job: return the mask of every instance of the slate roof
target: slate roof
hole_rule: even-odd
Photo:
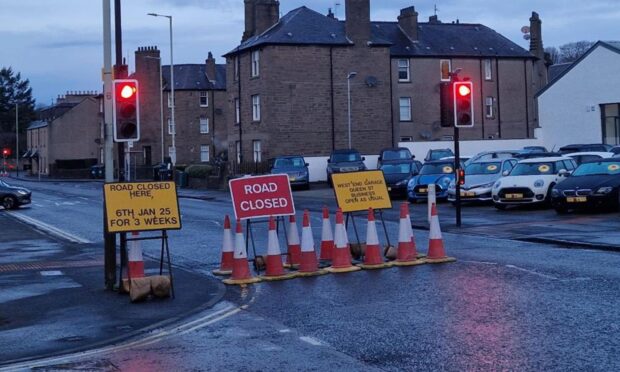
[[[517,58],[535,58],[529,52],[488,27],[478,24],[418,23],[418,41],[411,41],[396,22],[371,22],[371,42],[375,45],[389,45],[392,57],[494,57]],[[238,47],[226,54],[226,56],[265,45],[319,45],[342,46],[352,45],[351,41],[346,37],[345,22],[324,15],[303,6],[289,12],[268,30],[241,43]]]
[[[556,64],[549,66],[548,71],[548,81],[550,82],[554,80],[559,76],[568,68],[573,64],[571,63],[559,63],[561,64]]]
[[[209,81],[206,72],[206,64],[174,64],[174,70],[175,90],[226,90],[226,66],[223,64],[216,64],[216,73],[215,82]],[[170,80],[170,65],[164,65],[162,68],[162,74],[165,83],[164,90],[171,90],[168,83]]]
[[[46,127],[48,126],[48,122],[43,120],[38,120],[30,123],[27,129],[29,129],[28,130],[41,128]]]
[[[38,116],[40,120],[49,122],[54,120],[62,116],[69,111],[74,107],[82,102],[64,102],[62,103],[58,103],[52,106],[43,109],[38,112]]]

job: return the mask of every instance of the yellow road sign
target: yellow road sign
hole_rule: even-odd
[[[181,224],[175,183],[171,181],[163,182],[121,183],[109,183],[104,185],[104,194],[107,229],[109,233],[139,231],[181,229]]]
[[[332,179],[338,205],[344,212],[350,212],[367,210],[368,208],[379,209],[388,209],[392,207],[383,173],[381,170],[369,171],[333,174]]]

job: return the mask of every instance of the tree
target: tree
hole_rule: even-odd
[[[35,101],[32,96],[32,90],[28,79],[22,80],[20,73],[15,74],[11,67],[3,67],[0,71],[0,147],[6,146],[11,147],[15,151],[16,140],[15,135],[15,124],[16,108],[17,103],[19,114],[20,149],[25,149],[26,138],[24,134],[26,133],[27,125],[35,118]]]
[[[545,55],[548,56],[548,60],[552,63],[550,64],[556,64],[560,63],[560,54],[559,50],[555,47],[549,47],[545,48]]]
[[[576,61],[578,59],[594,45],[594,42],[588,41],[579,41],[565,44],[559,47],[560,53],[560,57],[561,63],[568,63]]]

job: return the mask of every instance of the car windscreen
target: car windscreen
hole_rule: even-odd
[[[537,162],[535,163],[518,163],[511,172],[509,176],[537,175],[550,175],[556,173],[555,164],[554,162]]]
[[[465,169],[465,174],[470,175],[496,174],[500,172],[501,166],[501,162],[490,162],[486,163],[472,163],[468,165]]]
[[[407,159],[411,159],[411,153],[407,150],[387,150],[383,152],[382,156],[382,160],[392,160]]]
[[[435,163],[431,164],[424,164],[420,171],[420,175],[439,174],[449,174],[453,173],[454,169],[453,167],[453,163]]]
[[[411,172],[412,168],[412,164],[410,163],[402,163],[400,164],[385,164],[380,167],[384,174],[407,174]]]
[[[344,162],[348,162],[361,161],[361,157],[359,153],[336,153],[331,155],[331,162],[336,163]]]
[[[573,172],[573,176],[599,175],[620,175],[620,161],[616,162],[600,162],[586,163],[582,164]]]
[[[274,168],[292,168],[290,167],[298,168],[305,167],[305,164],[304,159],[300,157],[295,157],[297,158],[280,158],[276,159],[274,166]]]

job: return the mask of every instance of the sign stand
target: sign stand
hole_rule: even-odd
[[[349,217],[350,216],[354,230],[357,243],[360,244],[360,240],[357,228],[355,222],[354,218],[355,212],[347,212],[346,214],[345,223],[345,227],[348,227],[348,223]],[[387,228],[385,224],[383,213],[383,209],[374,210],[379,214],[385,235],[386,239],[387,246],[391,246],[391,244],[388,233]]]
[[[252,225],[257,223],[268,223],[269,219],[265,220],[252,221],[251,219],[246,219],[246,239],[245,243],[246,253],[247,254],[250,242],[251,242],[253,255],[250,261],[254,263],[254,268],[257,275],[260,275],[260,268],[256,260],[257,255],[256,252],[255,241],[254,239]],[[280,228],[280,221],[282,222],[283,230],[286,242],[288,242],[288,238],[285,226],[285,220],[284,216],[276,216],[276,231],[279,236]],[[287,249],[286,253],[281,253],[281,256],[289,256],[288,249]]]

